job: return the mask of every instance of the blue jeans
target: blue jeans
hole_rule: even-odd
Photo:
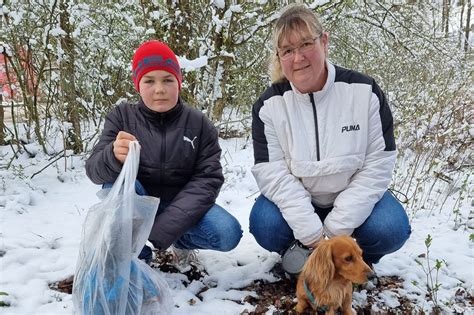
[[[185,249],[209,249],[219,251],[229,251],[237,246],[242,236],[242,229],[240,223],[229,213],[224,209],[215,203],[206,213],[197,224],[183,234],[173,245],[178,248]],[[149,262],[152,258],[152,253],[151,248],[145,245],[138,258]],[[144,196],[148,195],[146,191],[140,182],[136,180],[135,185],[135,189],[138,195]],[[171,202],[160,201],[157,214],[161,213]],[[108,183],[103,185],[103,188],[110,188],[114,184]]]
[[[407,215],[401,204],[387,191],[379,202],[377,202],[371,214],[362,225],[355,229],[352,236],[356,239],[363,252],[364,260],[368,263],[378,263],[381,258],[385,255],[393,252],[402,247],[411,234],[411,229]],[[292,230],[283,217],[278,207],[271,201],[261,194],[256,200],[250,214],[250,232],[255,238],[258,244],[267,250],[276,252],[283,254],[290,245],[295,239]],[[313,205],[322,222],[333,208],[319,208]]]

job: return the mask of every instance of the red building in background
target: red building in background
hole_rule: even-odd
[[[0,83],[1,91],[0,100],[4,101],[11,100],[13,92],[10,88],[8,82],[5,63],[5,57],[2,53],[0,56]],[[10,79],[16,83],[16,77],[12,78]]]
[[[0,85],[1,91],[0,100],[9,102],[10,101],[14,101],[21,102],[22,95],[19,90],[20,86],[19,86],[17,78],[10,64],[9,63],[8,68],[9,72],[7,77],[6,54],[0,54]],[[27,53],[24,53],[24,50],[20,50],[21,60],[21,64],[23,68],[24,72],[24,78],[28,81],[27,88],[27,92],[31,94],[33,93],[33,86],[36,81],[34,72],[34,68],[32,62],[31,54]],[[11,85],[15,85],[15,88],[11,89]]]

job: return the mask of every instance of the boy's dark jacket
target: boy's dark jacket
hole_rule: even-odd
[[[214,204],[224,180],[220,160],[221,151],[218,141],[218,133],[210,121],[200,112],[185,105],[179,100],[177,106],[165,113],[157,113],[147,108],[141,100],[138,104],[122,104],[113,109],[107,116],[102,134],[98,143],[86,163],[87,176],[96,184],[113,183],[121,171],[122,165],[113,155],[113,143],[119,131],[124,131],[135,136],[141,145],[140,164],[137,179],[141,182],[148,194],[160,198],[164,201],[171,202],[161,213],[157,214],[149,239],[159,248],[166,249],[185,232],[199,221],[207,211]]]

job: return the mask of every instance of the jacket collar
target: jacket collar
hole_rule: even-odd
[[[178,98],[178,101],[175,107],[166,112],[161,113],[154,111],[150,109],[144,104],[142,99],[138,104],[139,111],[143,114],[145,118],[151,121],[160,125],[166,125],[170,123],[180,116],[183,110],[184,106],[180,98]]]
[[[335,66],[327,60],[326,61],[326,65],[328,70],[328,74],[327,79],[324,86],[323,86],[322,90],[316,92],[312,92],[314,97],[315,102],[317,102],[324,98],[329,92],[334,84],[335,80]],[[290,82],[291,87],[294,92],[296,96],[298,101],[310,102],[309,101],[309,96],[307,96],[311,93],[302,93]]]

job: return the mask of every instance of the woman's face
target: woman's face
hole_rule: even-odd
[[[145,105],[150,109],[157,112],[166,112],[176,106],[179,94],[179,89],[178,82],[175,76],[169,72],[162,70],[155,70],[147,73],[140,79],[139,86],[140,95]]]
[[[325,60],[327,56],[328,38],[328,33],[323,33],[319,36],[308,31],[302,32],[293,31],[284,36],[278,49],[279,59],[282,71],[286,78],[302,93],[316,92],[322,89],[327,79],[327,72]],[[285,58],[284,55],[289,53],[289,57]]]

